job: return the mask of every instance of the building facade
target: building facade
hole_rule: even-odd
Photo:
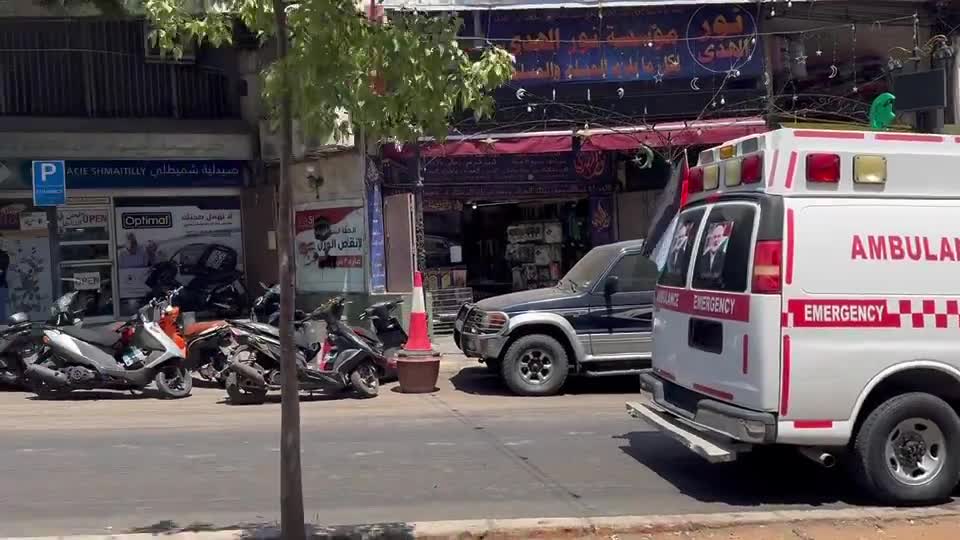
[[[244,189],[256,186],[258,170],[254,133],[242,114],[247,92],[237,50],[189,49],[180,60],[162,56],[147,40],[149,29],[143,19],[111,20],[46,12],[21,1],[22,11],[12,9],[0,21],[0,249],[3,261],[0,303],[1,312],[24,311],[41,317],[60,293],[79,288],[89,320],[108,320],[128,315],[139,307],[148,289],[144,281],[151,265],[167,259],[187,265],[206,245],[219,244],[236,254],[236,269],[243,271],[248,254],[244,240],[251,223],[244,216]],[[32,162],[42,160],[65,161],[67,205],[55,207],[36,207],[32,197]]]

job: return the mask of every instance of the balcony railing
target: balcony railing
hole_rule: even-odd
[[[160,118],[215,119],[238,117],[237,99],[228,76],[221,70],[202,63],[176,63],[150,60],[145,52],[145,29],[143,21],[101,21],[93,20],[39,21],[0,20],[0,116],[46,116],[104,118]]]

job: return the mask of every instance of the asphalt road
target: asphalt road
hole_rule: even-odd
[[[308,520],[324,524],[379,523],[453,519],[677,513],[834,506],[851,500],[851,489],[843,477],[792,455],[763,466],[740,464],[710,465],[625,414],[623,404],[636,388],[634,379],[574,383],[569,394],[548,399],[506,396],[498,382],[474,368],[444,379],[438,392],[428,396],[403,395],[385,388],[375,400],[319,400],[303,403],[303,483]],[[237,408],[221,403],[222,391],[198,389],[193,397],[175,402],[104,395],[45,403],[14,393],[0,393],[0,536],[82,534],[242,527],[269,524],[278,518],[279,404]]]

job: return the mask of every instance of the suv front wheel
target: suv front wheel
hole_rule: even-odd
[[[533,334],[519,338],[508,347],[502,365],[502,376],[509,389],[516,394],[528,396],[543,396],[557,394],[568,376],[569,366],[566,351],[560,342],[547,335]]]

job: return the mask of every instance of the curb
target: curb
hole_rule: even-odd
[[[536,538],[581,538],[591,536],[610,536],[616,534],[650,534],[802,522],[876,521],[881,522],[952,517],[960,516],[960,503],[936,507],[904,509],[876,507],[822,510],[798,510],[658,516],[613,516],[586,518],[547,518],[468,520],[400,523],[326,527],[312,527],[307,538],[328,539],[451,540],[491,539],[506,540]],[[257,529],[192,532],[184,532],[6,538],[8,540],[158,540],[281,540],[280,531],[274,527]]]

